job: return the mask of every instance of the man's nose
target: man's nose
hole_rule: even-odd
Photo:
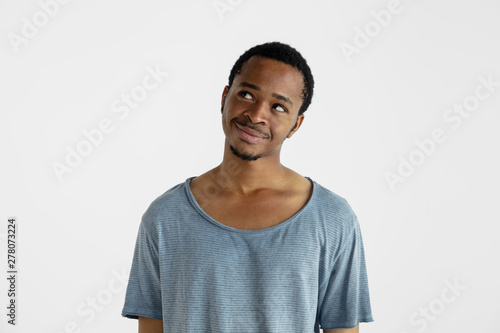
[[[244,113],[250,119],[252,123],[267,123],[267,119],[269,110],[269,106],[267,103],[263,102],[258,102],[254,104]]]

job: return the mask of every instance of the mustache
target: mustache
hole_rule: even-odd
[[[254,130],[260,134],[265,138],[267,139],[270,138],[270,135],[262,130],[261,128],[255,126],[251,123],[247,122],[242,122],[238,120],[232,120],[240,126],[247,127]]]

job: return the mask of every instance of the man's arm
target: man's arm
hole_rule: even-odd
[[[163,333],[163,324],[162,320],[139,316],[138,318],[139,324],[139,333]]]
[[[359,333],[359,322],[358,324],[355,328],[347,329],[340,329],[324,330],[324,333]]]

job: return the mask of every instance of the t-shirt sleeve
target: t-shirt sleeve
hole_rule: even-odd
[[[155,233],[148,229],[143,216],[139,229],[135,246],[133,259],[126,293],[124,306],[122,312],[122,316],[134,319],[136,319],[140,316],[162,320],[162,310],[158,248],[157,235],[155,238]]]
[[[356,215],[352,212],[352,222],[350,230],[347,234],[345,243],[338,254],[334,258],[329,280],[324,283],[320,288],[320,296],[319,323],[322,329],[355,328],[358,322],[369,322],[373,321],[371,309],[363,242],[360,227]]]

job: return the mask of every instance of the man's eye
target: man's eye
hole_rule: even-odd
[[[243,91],[241,93],[240,91],[240,96],[241,96],[246,99],[250,99],[249,100],[253,99],[253,97],[249,92]]]
[[[287,112],[286,108],[285,108],[281,105],[279,104],[277,104],[274,106],[277,111],[282,112]]]

